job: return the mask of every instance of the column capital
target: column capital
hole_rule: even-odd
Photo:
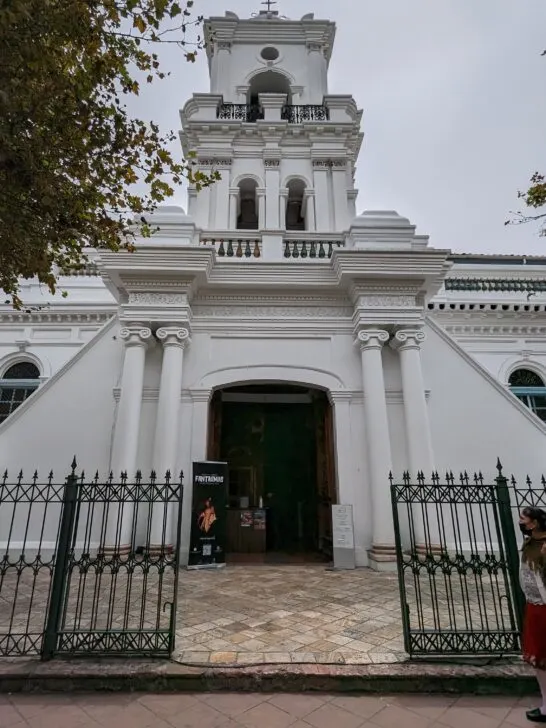
[[[409,350],[420,350],[422,343],[426,340],[426,335],[424,331],[420,329],[400,329],[395,334],[390,344],[393,349],[402,351]]]
[[[357,334],[354,343],[360,347],[361,351],[373,349],[377,349],[381,350],[384,344],[385,344],[389,341],[390,335],[388,331],[380,329],[362,329]]]
[[[176,346],[184,348],[191,342],[190,336],[190,332],[188,328],[181,328],[177,326],[167,326],[165,327],[160,327],[156,332],[157,339],[162,343],[164,348],[168,346]]]
[[[152,333],[151,328],[140,325],[128,325],[121,328],[119,335],[126,347],[135,346],[146,346],[150,343],[152,343]]]
[[[313,188],[306,188],[308,187],[304,188],[303,194],[304,198],[310,198],[315,197],[315,189]]]
[[[257,197],[265,197],[266,193],[266,188],[264,187],[260,187],[256,188],[256,193]]]
[[[229,194],[233,196],[237,196],[238,197],[240,193],[240,188],[238,187],[230,187],[229,190]]]

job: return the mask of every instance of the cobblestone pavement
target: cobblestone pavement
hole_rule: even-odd
[[[191,664],[325,663],[360,664],[395,662],[405,659],[402,635],[398,581],[395,574],[377,573],[367,569],[339,572],[327,570],[324,565],[235,565],[219,571],[188,571],[181,575],[175,660]]]
[[[435,696],[414,695],[408,696],[341,696],[310,694],[279,694],[273,695],[251,694],[132,694],[38,695],[0,695],[0,728],[255,728],[524,728],[527,724],[525,710],[534,706],[532,700],[515,698]]]

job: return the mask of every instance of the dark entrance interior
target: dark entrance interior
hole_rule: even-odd
[[[295,386],[264,384],[226,388],[215,393],[211,406],[211,425],[209,429],[209,459],[228,461],[230,477],[227,550],[233,560],[271,561],[327,559],[331,554],[331,505],[335,500],[335,481],[331,408],[324,391]]]

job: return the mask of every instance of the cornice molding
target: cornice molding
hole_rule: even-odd
[[[427,308],[436,315],[447,316],[456,316],[463,314],[468,317],[476,316],[475,317],[491,315],[501,316],[505,316],[513,313],[522,316],[542,314],[546,314],[546,303],[534,303],[526,301],[519,302],[515,301],[484,300],[474,299],[475,300],[457,301],[453,300],[437,301],[432,301],[428,303]]]
[[[522,324],[505,324],[501,323],[481,324],[465,324],[461,323],[447,324],[443,322],[438,322],[442,329],[455,337],[468,336],[483,338],[484,337],[495,337],[502,336],[511,338],[525,336],[537,336],[542,337],[546,336],[546,324],[542,325]]]
[[[257,303],[245,305],[240,303],[235,305],[193,305],[193,319],[206,318],[269,318],[273,319],[282,318],[322,318],[329,317],[338,319],[343,318],[350,320],[353,314],[352,307],[317,305],[264,305]]]
[[[63,311],[53,307],[46,311],[26,312],[10,310],[11,311],[0,312],[0,325],[5,324],[24,324],[43,323],[73,325],[74,323],[103,325],[115,316],[117,312],[117,306],[111,306],[107,310],[91,312],[84,310],[90,307],[89,304],[84,304],[81,311]]]

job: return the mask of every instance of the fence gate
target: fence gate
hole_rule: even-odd
[[[521,597],[518,584],[518,552],[509,485],[499,469],[499,477],[491,484],[484,484],[481,474],[470,479],[465,473],[457,480],[449,473],[443,483],[436,474],[427,482],[421,473],[414,482],[406,473],[400,483],[391,482],[391,488],[405,647],[410,656],[443,655],[483,655],[515,653],[520,650]]]
[[[0,656],[41,655],[45,660],[57,655],[118,655],[169,656],[174,647],[183,489],[181,473],[178,483],[167,473],[164,481],[158,481],[154,473],[145,481],[139,472],[132,482],[127,477],[85,480],[84,474],[77,476],[75,461],[71,472],[63,484],[56,483],[52,473],[42,482],[36,474],[27,482],[21,473],[12,482],[6,472],[0,483]]]

